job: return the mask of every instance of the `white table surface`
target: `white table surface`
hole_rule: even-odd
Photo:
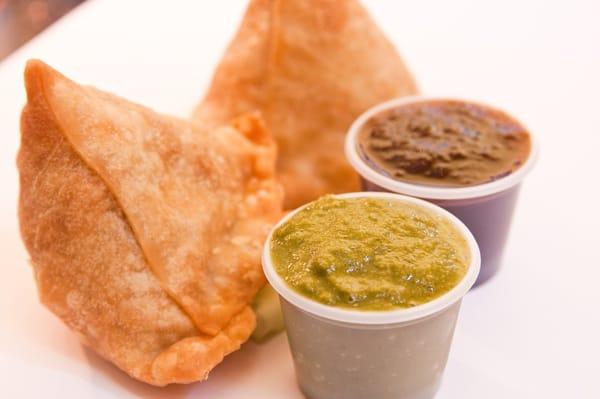
[[[466,295],[439,398],[599,398],[600,316],[600,100],[600,3],[592,1],[551,2],[547,1],[504,1],[495,3],[476,1],[371,1],[366,4],[412,66],[424,93],[451,95],[482,100],[507,108],[527,123],[543,144],[539,163],[522,190],[502,271],[494,280]],[[168,113],[186,116],[200,99],[217,61],[240,20],[245,1],[142,1],[92,0],[83,5],[0,64],[0,309],[0,397],[188,397],[234,399],[263,398],[302,398],[294,384],[293,369],[284,334],[261,347],[250,343],[215,369],[206,383],[157,389],[134,381],[79,344],[75,336],[38,302],[33,277],[18,233],[16,209],[18,186],[15,158],[19,140],[18,117],[25,98],[21,76],[27,58],[40,57],[77,81],[89,83]]]

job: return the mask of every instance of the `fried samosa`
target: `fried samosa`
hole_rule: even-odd
[[[242,113],[258,109],[262,111],[268,130],[274,134],[279,147],[278,172],[285,189],[284,208],[291,209],[316,198],[323,194],[355,191],[359,189],[359,179],[345,159],[343,151],[344,136],[352,121],[368,108],[378,103],[393,98],[417,93],[417,89],[412,77],[395,49],[357,0],[251,0],[240,27],[217,68],[207,95],[194,112],[193,118],[200,123],[217,126]]]
[[[18,158],[20,177],[19,217],[22,234],[34,270],[41,302],[79,334],[90,347],[137,379],[153,384],[186,383],[207,378],[208,371],[250,337],[256,318],[248,305],[265,281],[260,266],[260,251],[269,229],[281,215],[283,193],[275,178],[276,147],[257,115],[245,115],[223,127],[208,128],[158,113],[96,89],[76,84],[40,61],[29,61],[25,73],[27,100],[21,119],[21,146]]]

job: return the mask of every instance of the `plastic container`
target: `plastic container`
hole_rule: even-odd
[[[372,116],[390,109],[421,102],[436,101],[459,101],[494,109],[498,108],[479,102],[448,98],[413,96],[393,100],[379,104],[363,113],[351,126],[346,137],[345,146],[346,157],[355,170],[362,178],[363,189],[367,191],[392,192],[419,198],[426,200],[442,207],[461,219],[475,236],[481,250],[481,272],[475,285],[483,283],[495,275],[500,267],[521,183],[534,166],[539,152],[539,144],[530,132],[531,147],[529,156],[523,165],[512,173],[492,182],[467,187],[437,187],[396,180],[380,172],[367,163],[360,154],[356,142],[356,138],[362,127]],[[523,123],[511,116],[516,121],[528,131]]]
[[[432,398],[438,389],[446,363],[462,298],[475,282],[480,269],[480,256],[477,243],[465,225],[450,213],[430,203],[418,199],[390,193],[363,193],[338,194],[337,198],[379,198],[411,203],[428,209],[450,220],[464,236],[470,250],[471,262],[463,279],[450,291],[434,300],[412,308],[384,311],[362,311],[327,306],[303,296],[290,288],[276,272],[271,261],[270,250],[272,231],[267,240],[263,252],[263,269],[269,282],[279,295],[299,386],[306,396],[311,399],[397,398],[416,399]],[[299,208],[282,219],[273,230],[285,223],[297,212]]]

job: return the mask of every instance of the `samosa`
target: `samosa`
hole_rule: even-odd
[[[22,138],[18,161],[20,184],[19,216],[22,234],[31,259],[41,300],[94,350],[137,379],[156,385],[204,380],[212,368],[249,338],[256,319],[248,304],[265,281],[260,265],[260,252],[267,233],[282,211],[283,191],[275,179],[275,144],[256,115],[245,115],[221,127],[206,127],[160,114],[107,93],[76,84],[40,61],[29,61],[25,73],[27,103],[22,114]]]
[[[345,159],[343,151],[344,136],[352,121],[368,108],[380,102],[396,97],[415,94],[417,90],[414,80],[396,50],[357,0],[251,0],[240,27],[225,53],[214,75],[212,83],[204,99],[194,112],[194,120],[209,126],[218,126],[231,118],[249,111],[259,110],[263,113],[267,127],[275,136],[279,149],[277,169],[285,190],[284,208],[294,208],[323,194],[355,191],[359,189],[359,179]]]

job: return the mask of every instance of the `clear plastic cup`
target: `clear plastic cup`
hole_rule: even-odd
[[[359,399],[369,398],[386,399],[390,398],[421,399],[432,398],[438,389],[447,359],[462,298],[475,282],[480,269],[480,255],[476,241],[465,225],[453,215],[433,204],[418,199],[390,193],[361,192],[338,195],[337,198],[379,198],[415,204],[428,209],[446,218],[462,233],[470,249],[471,262],[465,275],[455,287],[443,295],[427,303],[410,308],[386,311],[360,311],[324,305],[301,295],[288,286],[275,270],[271,260],[270,249],[273,231],[286,222],[303,207],[288,214],[276,225],[266,241],[262,259],[264,272],[269,282],[279,295],[298,383],[305,395],[311,399]]]
[[[412,96],[392,100],[375,106],[364,113],[352,124],[346,137],[345,146],[346,157],[355,170],[362,178],[362,188],[367,191],[390,192],[421,198],[440,206],[452,213],[464,222],[477,240],[481,253],[481,272],[475,285],[479,285],[491,278],[500,268],[501,262],[521,184],[526,175],[530,172],[536,162],[539,150],[539,143],[522,122],[510,116],[529,132],[531,139],[530,153],[525,163],[511,174],[491,182],[473,186],[459,187],[437,187],[396,180],[380,172],[367,163],[360,154],[356,141],[357,136],[364,124],[373,116],[390,109],[412,104],[431,101],[457,101],[480,105],[486,108],[497,109],[499,108],[479,102],[448,98],[417,96]]]

